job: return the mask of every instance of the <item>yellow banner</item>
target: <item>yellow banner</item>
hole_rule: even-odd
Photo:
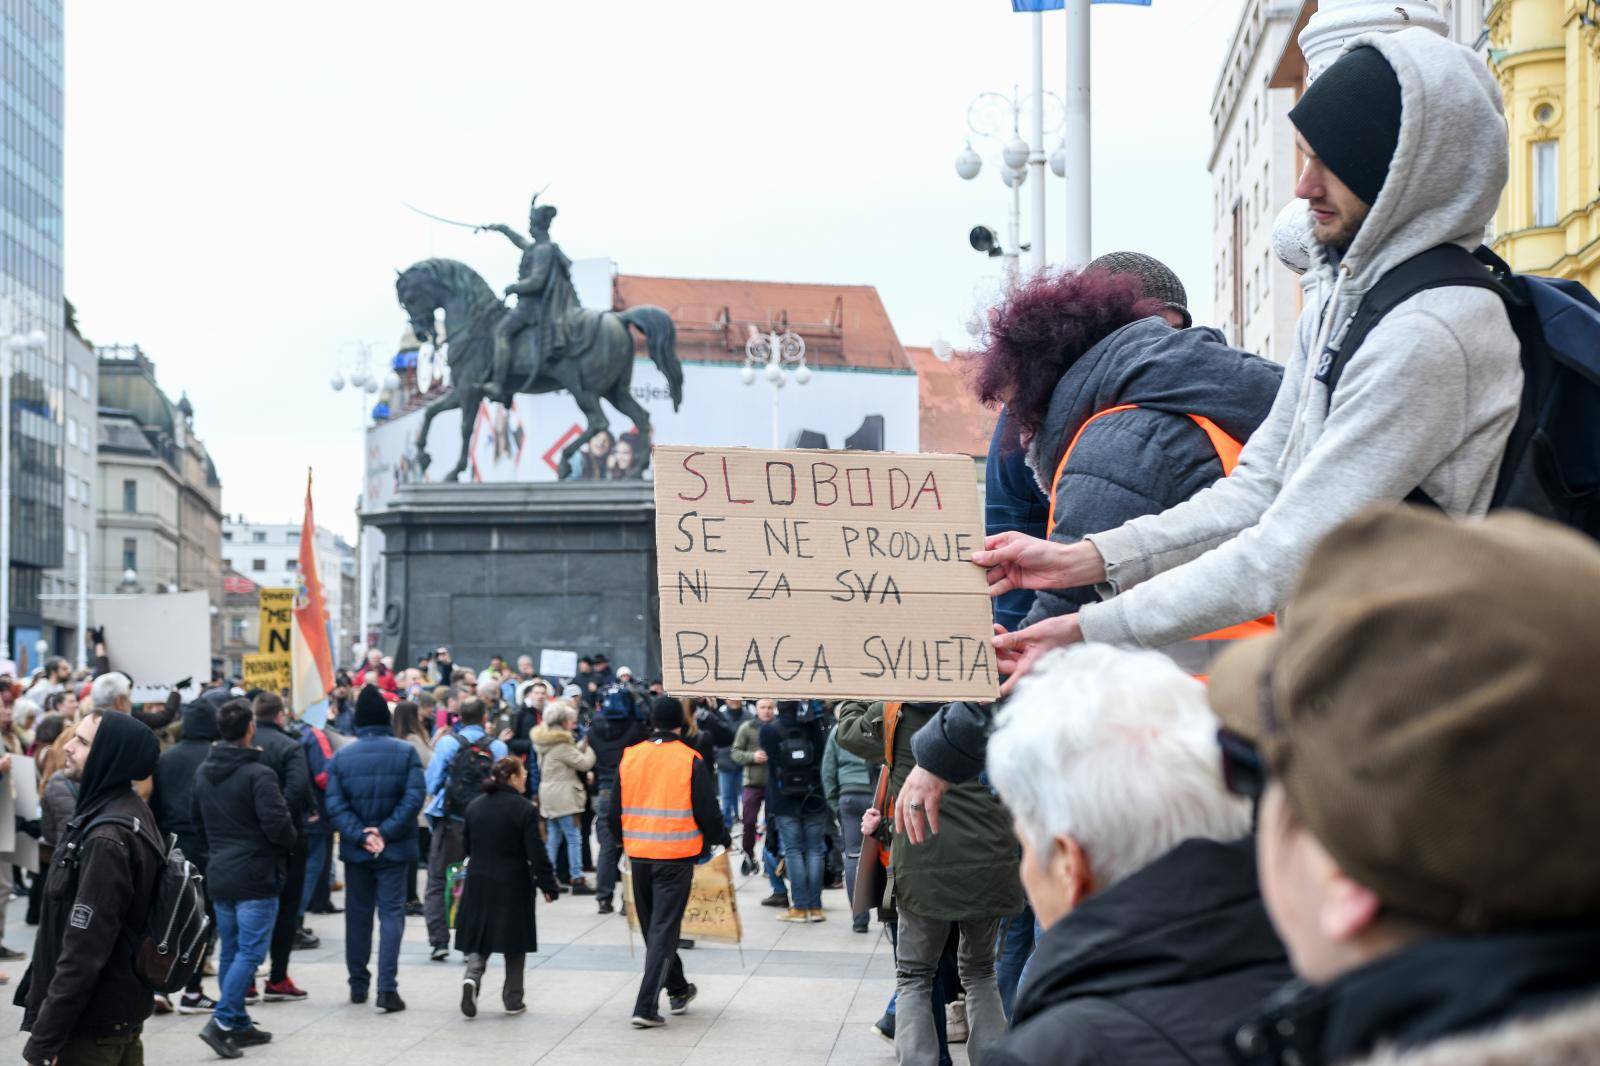
[[[258,689],[280,693],[291,685],[291,662],[288,653],[278,654],[249,654],[242,656],[242,685],[246,691]]]
[[[294,588],[260,588],[259,593],[259,640],[258,651],[264,655],[282,655],[286,663],[291,652],[291,633],[293,624]]]

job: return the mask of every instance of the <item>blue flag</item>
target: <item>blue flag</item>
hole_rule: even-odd
[[[1017,13],[1026,13],[1058,10],[1062,10],[1064,6],[1064,0],[1012,0],[1013,11]],[[1091,0],[1091,4],[1108,3],[1141,6],[1150,6],[1151,0]]]

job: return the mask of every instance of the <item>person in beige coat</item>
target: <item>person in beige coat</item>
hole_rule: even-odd
[[[540,812],[546,820],[546,850],[553,866],[562,840],[566,843],[569,870],[573,871],[571,888],[574,895],[593,895],[594,890],[582,876],[581,814],[586,804],[586,792],[583,777],[595,764],[596,756],[586,743],[575,738],[576,712],[571,704],[562,699],[546,703],[542,724],[532,731],[531,737],[540,772],[539,798]]]

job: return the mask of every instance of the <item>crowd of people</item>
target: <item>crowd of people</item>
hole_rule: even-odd
[[[1393,270],[1440,245],[1475,246],[1505,185],[1505,128],[1489,73],[1471,51],[1416,29],[1353,41],[1293,108],[1310,217],[1283,250],[1307,294],[1293,359],[1280,369],[1193,325],[1178,279],[1155,258],[1126,252],[1018,285],[994,311],[975,361],[978,392],[1005,409],[989,456],[985,550],[1006,698],[995,704],[678,697],[592,654],[571,678],[540,677],[530,656],[468,668],[443,647],[407,666],[375,650],[331,692],[327,725],[300,722],[279,697],[215,683],[193,701],[135,710],[124,674],[89,676],[52,661],[30,685],[5,685],[0,773],[31,756],[42,785],[36,946],[19,991],[30,1063],[137,1063],[140,1026],[154,1008],[209,1015],[199,1036],[225,1059],[271,1039],[248,1008],[307,996],[290,975],[293,949],[316,943],[304,915],[335,912],[330,885],[342,875],[349,1000],[400,1012],[398,952],[407,916],[422,916],[435,962],[463,954],[461,1013],[476,1017],[489,956],[504,958],[503,1010],[523,1013],[525,957],[537,949],[536,901],[585,896],[613,915],[623,854],[646,953],[630,1024],[652,1030],[692,1007],[681,926],[697,868],[720,846],[769,881],[775,920],[803,927],[846,915],[857,933],[880,921],[894,947],[896,986],[875,1026],[910,1066],[945,1064],[960,1041],[970,1063],[1385,1064],[1600,1062],[1600,870],[1585,846],[1600,830],[1587,741],[1600,741],[1587,657],[1600,642],[1600,545],[1579,530],[1493,506],[1523,408],[1528,325],[1484,279],[1425,279],[1368,322],[1361,304]],[[198,964],[174,999],[153,992],[134,945],[160,890],[166,833],[203,873],[215,944],[215,1000]],[[842,909],[827,890],[857,887]]]

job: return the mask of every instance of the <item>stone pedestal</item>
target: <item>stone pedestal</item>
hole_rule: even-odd
[[[652,486],[644,481],[497,484],[425,484],[400,487],[384,512],[366,519],[385,534],[382,646],[401,668],[441,645],[449,645],[456,663],[481,670],[492,655],[538,654],[544,648],[607,653],[613,668],[629,665],[640,679],[659,676],[659,628]]]

